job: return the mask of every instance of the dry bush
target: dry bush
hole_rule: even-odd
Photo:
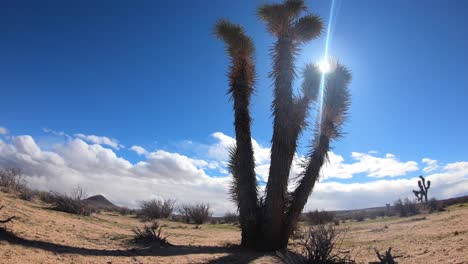
[[[167,240],[167,236],[163,237],[161,234],[162,227],[161,226],[158,222],[154,221],[150,226],[146,225],[141,229],[137,227],[133,229],[134,235],[132,242],[137,243],[135,244],[164,246],[169,244]]]
[[[435,198],[431,198],[428,202],[426,206],[430,213],[439,211],[443,211],[445,210],[442,202],[439,201]]]
[[[305,215],[306,219],[310,224],[315,225],[320,225],[328,223],[333,222],[335,218],[335,214],[331,212],[323,211],[324,210],[320,211],[316,210],[315,211],[311,211],[306,213]]]
[[[91,215],[93,213],[97,212],[97,210],[92,208],[83,201],[84,196],[85,198],[85,193],[82,188],[78,187],[72,192],[72,195],[69,195],[56,192],[51,192],[51,199],[52,199],[51,203],[55,210],[69,213],[87,216]]]
[[[22,174],[21,170],[17,168],[7,168],[5,169],[1,169],[0,172],[0,186],[4,191],[9,192],[17,192],[24,188],[26,183],[23,175]]]
[[[122,215],[131,215],[136,213],[136,210],[128,208],[129,207],[119,207],[116,211]]]
[[[140,217],[148,219],[154,219],[169,218],[172,214],[174,210],[175,200],[170,199],[160,200],[153,199],[151,200],[143,201],[141,204],[138,214]]]
[[[340,251],[341,245],[345,237],[346,232],[341,232],[331,224],[325,225],[321,224],[312,227],[304,233],[297,244],[301,249],[300,254],[293,255],[288,253],[278,253],[283,260],[285,262],[289,264],[339,264],[352,264],[356,263],[349,255],[345,254],[335,253]]]
[[[221,220],[225,223],[237,223],[239,220],[239,215],[237,213],[231,212],[226,212],[223,217],[223,220]]]
[[[394,204],[394,208],[397,213],[400,217],[405,217],[415,215],[419,213],[418,206],[416,203],[407,198],[404,200],[398,199]]]
[[[366,214],[364,212],[360,211],[354,213],[352,218],[356,221],[359,222],[361,222],[365,220],[366,216]]]
[[[38,198],[40,200],[46,203],[51,204],[52,204],[54,200],[54,196],[51,192],[45,191],[38,191],[36,195]]]
[[[23,186],[19,191],[19,198],[23,200],[30,201],[39,193],[35,190],[33,190],[27,187],[28,186]]]
[[[379,260],[379,261],[371,262],[368,264],[394,264],[398,263],[394,260],[397,258],[402,257],[400,256],[393,256],[391,252],[392,248],[391,247],[383,254],[382,254],[376,249],[374,249],[375,252]]]
[[[181,216],[184,221],[188,223],[192,222],[196,224],[202,224],[208,221],[211,217],[212,213],[210,209],[210,205],[206,203],[200,203],[192,205],[186,204],[179,207],[178,212]]]

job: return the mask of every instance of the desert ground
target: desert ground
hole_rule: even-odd
[[[240,230],[232,224],[205,224],[198,226],[166,220],[161,221],[163,228],[162,232],[173,246],[158,248],[144,248],[131,244],[132,228],[145,225],[142,221],[131,215],[125,216],[109,212],[103,212],[87,217],[58,212],[50,209],[48,205],[36,200],[29,202],[21,200],[10,194],[0,193],[0,203],[5,207],[0,213],[0,219],[15,214],[17,218],[6,225],[6,231],[0,231],[0,263],[172,263],[283,263],[275,254],[263,254],[240,249],[238,245],[240,240]],[[382,251],[392,246],[394,255],[400,255],[399,263],[468,263],[468,204],[450,206],[448,211],[405,218],[383,218],[361,222],[353,222],[340,224],[339,228],[347,229],[340,251],[348,251],[358,263],[367,263],[376,260],[374,247]],[[296,242],[292,240],[290,246],[291,251],[297,249]]]

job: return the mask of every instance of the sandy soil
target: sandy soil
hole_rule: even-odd
[[[10,233],[0,233],[0,263],[172,263],[282,263],[274,254],[261,254],[240,249],[236,246],[240,240],[239,228],[228,224],[202,225],[197,229],[192,225],[169,221],[162,221],[164,234],[169,235],[168,240],[175,246],[153,249],[145,249],[128,243],[132,236],[132,228],[145,224],[132,216],[124,216],[106,212],[87,217],[81,217],[48,209],[47,205],[37,201],[27,203],[8,194],[0,193],[0,203],[6,207],[0,212],[0,220],[9,215],[16,215],[17,219],[6,225]],[[402,255],[398,263],[468,263],[468,206],[452,207],[449,211],[428,215],[422,215],[410,218],[387,218],[339,225],[348,230],[341,249],[350,250],[350,254],[360,263],[366,263],[375,259],[374,248],[384,250],[391,246],[395,255]],[[294,249],[294,241],[290,246]]]

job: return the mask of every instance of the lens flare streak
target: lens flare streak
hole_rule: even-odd
[[[319,88],[319,95],[318,118],[319,124],[321,127],[322,119],[323,106],[325,79],[326,75],[329,71],[330,61],[329,63],[328,53],[331,36],[333,22],[334,18],[335,4],[335,0],[332,0],[331,5],[328,24],[327,25],[325,44],[324,56],[320,66],[321,68],[321,76]]]

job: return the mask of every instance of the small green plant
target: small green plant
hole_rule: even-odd
[[[137,227],[133,229],[134,236],[132,240],[132,242],[136,243],[137,244],[159,246],[165,246],[170,245],[168,241],[167,240],[167,236],[165,237],[161,235],[162,228],[160,224],[156,221],[155,221],[150,225],[144,225],[143,229],[141,229]]]

